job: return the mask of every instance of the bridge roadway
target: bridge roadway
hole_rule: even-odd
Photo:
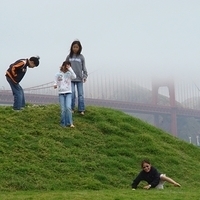
[[[126,102],[122,101],[110,100],[99,99],[85,98],[85,104],[88,105],[107,107],[120,110],[126,112],[133,113],[154,114],[165,114],[169,115],[173,112],[175,112],[177,116],[184,116],[191,117],[200,118],[200,110],[196,110],[187,108],[179,107],[174,107],[158,105],[149,104],[137,103]],[[58,103],[58,96],[56,95],[49,95],[35,94],[31,94],[25,93],[26,102],[28,103],[37,104],[47,104]],[[13,98],[12,93],[7,91],[5,92],[0,91],[0,104],[12,104],[13,102]]]

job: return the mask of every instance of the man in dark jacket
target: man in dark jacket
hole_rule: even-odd
[[[23,88],[21,87],[19,83],[23,78],[27,70],[27,67],[32,68],[37,67],[39,64],[39,59],[41,59],[37,56],[33,56],[28,59],[20,59],[15,62],[11,64],[7,70],[5,75],[8,82],[11,88],[14,98],[13,109],[16,110],[20,110],[24,108],[25,106],[25,101]]]

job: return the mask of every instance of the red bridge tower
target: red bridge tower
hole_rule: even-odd
[[[171,133],[176,136],[177,136],[177,116],[176,109],[175,92],[175,88],[173,79],[166,79],[168,80],[162,79],[153,79],[152,82],[152,101],[153,105],[157,105],[158,103],[158,91],[160,87],[167,87],[169,91],[170,104],[171,110]],[[159,126],[159,114],[154,114],[154,124],[157,126]]]

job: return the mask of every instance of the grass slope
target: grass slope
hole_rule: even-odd
[[[70,191],[83,190],[130,189],[130,185],[133,179],[139,171],[141,159],[148,157],[154,166],[164,173],[173,178],[183,186],[200,188],[200,149],[168,134],[163,131],[119,111],[106,108],[94,107],[88,107],[85,116],[81,116],[77,113],[73,114],[75,128],[73,129],[60,127],[59,123],[60,117],[60,109],[58,105],[37,106],[30,106],[20,112],[15,112],[9,107],[0,107],[0,178],[1,182],[0,187],[0,191],[36,191],[60,190]],[[174,187],[171,185],[166,183],[166,187]]]

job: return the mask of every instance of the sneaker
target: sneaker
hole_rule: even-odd
[[[82,112],[80,112],[81,115],[85,115],[84,114],[83,110]]]
[[[70,126],[70,128],[74,128],[75,127],[72,123]]]
[[[164,189],[164,183],[160,183],[154,188],[159,189]]]
[[[164,189],[164,185],[165,181],[161,180],[160,179],[159,184],[154,188],[159,189]],[[166,174],[162,174],[159,176],[166,176]]]

